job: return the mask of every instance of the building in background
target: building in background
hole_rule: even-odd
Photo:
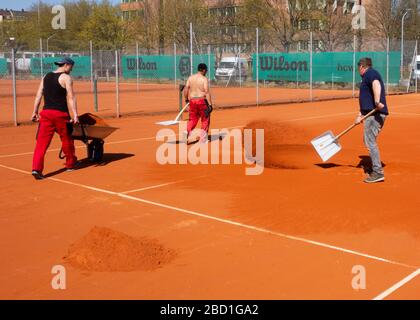
[[[367,8],[373,0],[318,0],[308,1],[268,0],[273,9],[283,14],[282,19],[289,19],[290,24],[287,30],[282,31],[288,34],[290,45],[282,45],[285,50],[299,51],[304,52],[309,50],[310,38],[310,32],[313,31],[314,50],[327,51],[342,50],[353,45],[353,33],[361,38],[362,31],[357,31],[350,28],[352,19],[352,10],[355,5],[362,5]],[[250,33],[255,32],[255,28],[246,30],[238,26],[238,15],[245,0],[202,0],[208,7],[209,15],[214,18],[214,34],[211,39],[202,43],[203,47],[210,45],[213,49],[226,53],[236,53],[241,49],[245,51],[255,44],[255,40],[242,34],[246,32]],[[147,17],[147,10],[159,10],[164,4],[164,0],[121,0],[120,6],[123,18],[127,20],[133,17]],[[164,45],[164,39],[160,39],[161,52]],[[398,7],[398,0],[393,0],[393,6]],[[164,23],[164,17],[160,17],[160,24]],[[369,19],[369,10],[367,10],[367,19]],[[272,49],[280,50],[278,46]],[[416,2],[420,0],[411,0]]]
[[[6,8],[7,9],[0,9],[0,22],[11,21],[24,21],[29,12],[22,9],[23,10],[10,10]]]

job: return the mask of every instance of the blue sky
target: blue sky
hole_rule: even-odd
[[[13,1],[7,0],[0,0],[0,9],[11,9],[15,10],[26,9],[30,7],[32,3],[37,3],[37,0],[17,0]],[[61,0],[43,0],[44,3],[53,4],[58,4],[62,2]],[[121,2],[119,1],[121,0],[111,0],[111,2],[116,4]]]

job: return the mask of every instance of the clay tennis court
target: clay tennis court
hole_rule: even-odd
[[[55,138],[47,155],[45,173],[49,179],[37,183],[30,174],[36,126],[6,127],[0,129],[1,214],[0,233],[1,262],[0,269],[0,297],[15,299],[336,299],[420,299],[420,221],[419,217],[420,153],[419,147],[420,95],[388,97],[392,113],[380,138],[380,143],[387,180],[384,184],[368,185],[363,183],[368,154],[363,144],[361,127],[342,139],[343,151],[328,163],[323,165],[309,145],[310,140],[328,130],[339,132],[353,122],[358,109],[357,100],[328,101],[242,109],[218,110],[213,115],[212,128],[236,128],[257,125],[266,130],[266,167],[262,176],[245,176],[246,165],[157,165],[156,158],[158,127],[154,124],[176,114],[110,119],[108,124],[121,128],[107,140],[105,162],[100,165],[85,164],[83,168],[72,173],[62,172],[63,161],[58,159],[59,139]],[[67,290],[53,290],[51,268],[56,265],[65,265],[67,272]],[[356,291],[352,286],[354,266],[363,266],[366,270],[366,289]],[[82,111],[90,111],[91,101],[83,96],[78,100]],[[178,98],[175,90],[174,96],[163,94],[172,110]],[[122,100],[122,108],[134,107],[138,102]],[[78,144],[78,155],[82,160],[85,156],[84,145]],[[141,105],[145,108],[156,107],[146,99]],[[226,95],[216,93],[216,103]],[[151,96],[161,94],[152,90]]]

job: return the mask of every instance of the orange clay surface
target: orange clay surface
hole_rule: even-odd
[[[174,111],[179,109],[179,91],[174,84],[156,84],[140,83],[140,92],[137,92],[137,87],[135,83],[120,83],[120,114],[149,114]],[[256,106],[256,87],[233,88],[213,87],[213,94],[215,107],[246,106]],[[19,122],[28,122],[32,113],[35,95],[39,84],[39,80],[17,80],[17,117]],[[260,92],[260,103],[266,104],[301,101],[306,101],[310,99],[309,89],[264,88],[261,83]],[[108,116],[116,114],[116,85],[112,82],[98,82],[98,103],[99,115]],[[13,98],[11,80],[0,80],[0,104],[2,112],[0,114],[0,125],[5,125],[13,123]],[[75,86],[80,112],[94,112],[94,100],[91,83],[75,80]],[[352,92],[347,90],[314,90],[313,99],[338,98],[348,98],[352,97]]]
[[[153,124],[176,114],[108,119],[110,125],[121,128],[107,139],[105,161],[101,166],[89,165],[84,161],[81,169],[72,173],[62,172],[63,161],[58,159],[59,138],[55,137],[46,158],[45,174],[50,178],[36,182],[30,174],[36,126],[7,127],[0,130],[0,298],[49,299],[372,299],[387,291],[385,299],[420,299],[420,275],[392,291],[388,290],[420,268],[420,168],[420,95],[389,97],[391,114],[379,139],[387,182],[375,185],[363,184],[367,152],[363,144],[361,127],[357,128],[342,139],[343,150],[328,164],[321,165],[315,152],[307,147],[310,140],[330,129],[338,133],[352,123],[357,113],[357,100],[348,100],[214,111],[211,128],[224,128],[259,124],[267,128],[266,155],[270,165],[260,176],[245,176],[246,165],[157,165],[155,152],[161,144],[154,139],[160,128]],[[137,261],[127,261],[127,272],[121,262],[112,269],[112,250],[119,250],[144,256],[143,247],[153,252],[146,259],[148,268],[136,268]],[[67,290],[53,290],[51,268],[56,265],[64,265],[67,273]],[[356,290],[352,288],[353,266],[363,266],[366,271],[366,290]],[[85,158],[85,147],[77,142],[79,158]],[[102,248],[96,249],[101,242],[110,251],[108,257]],[[69,253],[79,263],[68,263]],[[291,144],[298,147],[286,147],[289,134]],[[81,102],[82,110],[92,105]],[[156,91],[153,95],[167,95]]]

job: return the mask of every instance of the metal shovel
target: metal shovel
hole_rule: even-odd
[[[346,134],[360,124],[354,124],[337,136],[334,136],[333,132],[329,131],[311,141],[311,142],[319,156],[320,156],[323,162],[326,162],[342,150],[339,140],[341,138]],[[375,109],[362,118],[361,123],[369,117],[373,115],[377,110]]]
[[[180,119],[182,115],[189,106],[189,102],[188,104],[186,104],[184,108],[183,108],[175,119],[176,120],[174,120],[159,122],[155,123],[158,125],[165,126],[171,126],[176,125],[180,123]]]

